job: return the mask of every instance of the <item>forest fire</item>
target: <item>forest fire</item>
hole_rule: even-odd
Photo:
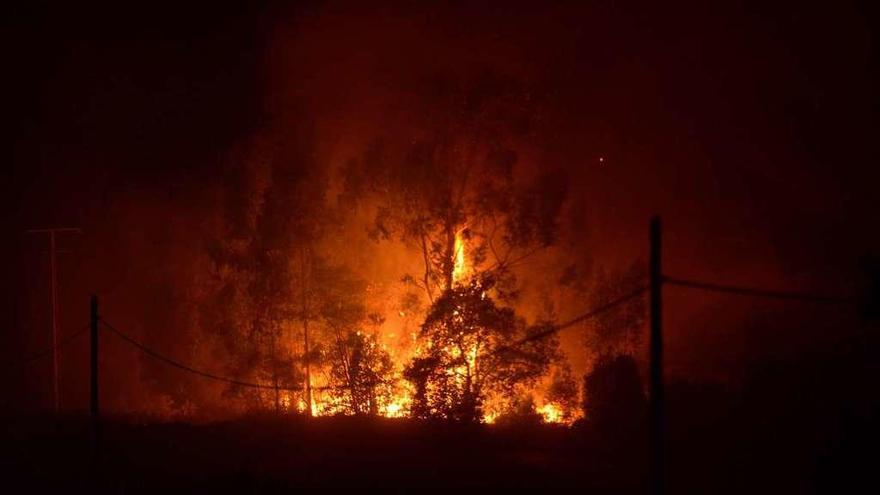
[[[426,353],[434,359],[449,363],[445,369],[436,369],[447,380],[443,386],[458,390],[464,394],[473,393],[474,382],[482,375],[481,360],[487,355],[485,348],[490,344],[481,326],[487,323],[468,318],[470,309],[465,300],[461,303],[450,301],[449,311],[450,323],[456,329],[450,340],[440,340],[425,338],[424,332],[414,336],[414,341],[386,341],[385,336],[404,332],[399,328],[393,332],[374,330],[375,334],[364,342],[365,347],[350,349],[337,335],[336,342],[344,371],[344,378],[349,383],[334,381],[334,375],[312,375],[309,382],[311,390],[311,416],[322,416],[366,412],[390,418],[399,418],[422,414],[436,414],[424,402],[432,399],[420,397],[421,403],[414,404],[414,395],[422,385],[411,377],[401,380],[399,375],[407,369],[413,370],[409,362]],[[474,271],[468,264],[466,250],[465,228],[456,230],[452,251],[451,288],[473,292],[481,303],[488,302],[488,288],[467,278]],[[483,405],[479,406],[481,411],[474,419],[484,423],[492,423],[510,407],[503,397],[487,395],[478,399]],[[542,421],[549,423],[570,423],[557,405],[548,402],[534,411]],[[302,413],[309,410],[309,401],[304,397],[298,401],[296,410]],[[351,403],[352,397],[361,394],[369,405],[365,408]],[[377,352],[377,361],[370,360],[364,361],[364,350]],[[286,392],[281,401],[282,410],[289,408],[291,394]],[[360,329],[348,338],[360,339],[366,336]],[[312,362],[310,370],[319,366],[320,361]],[[403,317],[407,314],[401,310],[397,316]],[[415,344],[415,349],[408,349],[408,344]],[[569,413],[568,418],[577,417]]]
[[[479,71],[468,75],[447,74],[413,83],[413,101],[387,126],[349,141],[327,142],[317,139],[304,120],[282,120],[234,144],[204,193],[217,205],[198,228],[187,232],[195,238],[177,258],[189,261],[178,272],[180,305],[175,307],[176,343],[163,343],[171,348],[187,347],[188,367],[226,378],[218,387],[190,382],[182,388],[160,379],[152,390],[165,415],[216,414],[265,410],[309,416],[385,416],[489,423],[509,416],[570,423],[581,407],[565,349],[550,329],[560,313],[576,310],[566,298],[583,297],[587,274],[579,271],[571,283],[548,292],[549,283],[563,276],[561,260],[550,274],[535,263],[567,259],[561,244],[575,235],[564,227],[571,202],[565,170],[551,162],[536,143],[542,104],[527,81],[501,73]]]
[[[880,493],[869,453],[879,442],[880,210],[877,206],[880,79],[877,60],[878,2],[543,2],[518,0],[449,2],[265,1],[231,3],[21,2],[3,21],[10,165],[3,170],[3,319],[0,347],[0,490],[21,485],[36,493],[511,493]]]

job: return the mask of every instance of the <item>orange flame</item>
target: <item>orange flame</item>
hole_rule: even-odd
[[[454,282],[460,282],[466,274],[467,266],[466,268],[465,244],[461,234],[461,230],[456,233],[454,247],[454,256],[453,279]]]

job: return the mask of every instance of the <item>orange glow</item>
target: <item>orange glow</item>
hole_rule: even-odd
[[[537,409],[537,411],[543,418],[544,422],[551,423],[564,423],[563,415],[562,411],[559,406],[553,403],[547,403]]]
[[[394,396],[392,399],[384,408],[380,409],[380,415],[385,417],[394,418],[404,417],[408,415],[409,407],[411,401],[408,392]]]
[[[394,364],[395,374],[400,375],[402,369],[411,358],[419,353],[423,344],[431,348],[432,342],[419,342],[418,333],[406,328],[404,319],[411,315],[399,308],[382,308],[395,316],[385,321],[377,331],[379,346],[388,353]],[[325,387],[332,385],[327,376],[317,373],[312,375],[312,417],[331,416],[347,412],[350,407],[343,398],[326,391]],[[390,394],[378,399],[375,415],[390,418],[405,418],[411,414],[413,392],[408,383],[401,379],[393,388]],[[465,342],[463,349],[451,345],[444,348],[444,352],[461,359],[460,364],[447,371],[459,385],[463,386],[467,374],[476,375],[480,366],[479,347],[476,341]],[[457,284],[464,283],[473,270],[468,266],[467,241],[463,228],[457,231],[454,241],[453,263],[453,282]],[[485,424],[493,424],[506,413],[508,405],[502,397],[487,397],[483,405],[481,421]],[[565,417],[561,407],[557,404],[548,402],[535,409],[545,423],[570,424],[570,420]],[[280,408],[285,411],[305,413],[308,408],[304,396],[299,393],[283,392],[280,397]],[[488,297],[484,291],[483,297]]]

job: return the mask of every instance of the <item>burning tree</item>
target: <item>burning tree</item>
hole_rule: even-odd
[[[527,328],[522,318],[517,317],[512,309],[497,306],[488,293],[492,282],[475,280],[465,285],[459,285],[446,291],[434,302],[421,329],[423,347],[404,372],[405,378],[412,383],[414,390],[412,412],[416,417],[438,417],[467,421],[477,421],[483,418],[483,404],[490,395],[515,396],[517,387],[534,385],[547,371],[554,360],[559,358],[558,341],[554,338],[528,338],[547,328],[542,326]]]
[[[387,407],[394,390],[395,381],[393,377],[394,365],[387,351],[382,349],[375,335],[369,335],[357,331],[336,335],[336,341],[330,348],[330,377],[336,387],[332,394],[344,410],[353,414],[366,414],[375,415],[379,413],[381,408]]]
[[[539,378],[555,355],[555,339],[516,344],[516,339],[527,335],[526,324],[511,309],[498,306],[495,301],[512,304],[518,296],[515,268],[556,241],[557,223],[565,196],[566,180],[550,166],[535,174],[526,174],[517,167],[540,118],[539,106],[527,87],[491,74],[463,84],[439,78],[426,86],[420,100],[422,104],[412,134],[373,141],[363,155],[347,162],[342,202],[367,204],[375,209],[370,235],[376,240],[398,240],[417,251],[422,262],[421,274],[404,274],[402,282],[418,288],[427,299],[428,313],[420,332],[420,348],[404,375],[415,387],[412,410],[416,416],[441,416],[466,420],[481,419],[482,402],[488,394],[512,389]]]
[[[382,316],[368,312],[365,299],[366,283],[344,265],[331,265],[319,257],[314,257],[311,264],[310,289],[308,293],[308,306],[312,308],[309,318],[321,331],[308,362],[328,368],[330,404],[332,410],[356,414],[377,414],[389,401],[395,386],[394,365],[388,352],[384,350],[375,335],[375,328],[383,322]]]
[[[542,412],[546,416],[553,416],[553,420],[569,423],[577,418],[580,407],[578,385],[573,376],[570,365],[566,362],[559,366],[553,373],[550,385],[544,398],[546,403]]]
[[[316,236],[316,227],[311,214],[321,202],[320,192],[323,179],[310,165],[308,149],[299,148],[308,139],[287,142],[259,139],[248,143],[235,153],[224,171],[224,185],[218,192],[224,206],[210,227],[207,246],[212,269],[197,303],[200,308],[199,325],[205,334],[227,357],[227,373],[237,378],[275,385],[279,388],[298,388],[302,379],[289,339],[289,324],[294,314],[293,302],[291,256],[304,241]],[[249,391],[232,385],[228,393],[244,398],[249,407],[263,408],[273,403],[276,410],[281,408],[282,397],[278,389],[269,392]]]
[[[467,263],[469,274],[492,273],[496,295],[514,295],[511,269],[531,255],[555,242],[558,217],[565,197],[566,179],[551,167],[545,167],[536,175],[517,174],[517,163],[522,159],[517,147],[524,146],[534,132],[539,108],[528,89],[501,77],[487,76],[470,83],[458,84],[444,80],[428,85],[422,95],[423,108],[419,114],[424,124],[409,135],[375,140],[362,156],[350,160],[345,167],[344,199],[352,203],[372,198],[375,214],[370,236],[377,240],[399,240],[418,251],[423,263],[422,273],[405,275],[404,280],[420,289],[431,302],[468,275],[461,268]]]

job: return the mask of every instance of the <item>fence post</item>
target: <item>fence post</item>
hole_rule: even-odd
[[[93,456],[96,456],[98,447],[100,422],[99,409],[99,391],[98,368],[99,334],[98,329],[98,300],[96,295],[91,296],[90,313],[90,413],[92,452]]]
[[[653,493],[660,495],[665,492],[665,442],[663,358],[662,319],[662,286],[663,280],[661,260],[661,222],[659,216],[653,216],[650,222],[650,376],[651,449],[652,455],[652,477]]]

